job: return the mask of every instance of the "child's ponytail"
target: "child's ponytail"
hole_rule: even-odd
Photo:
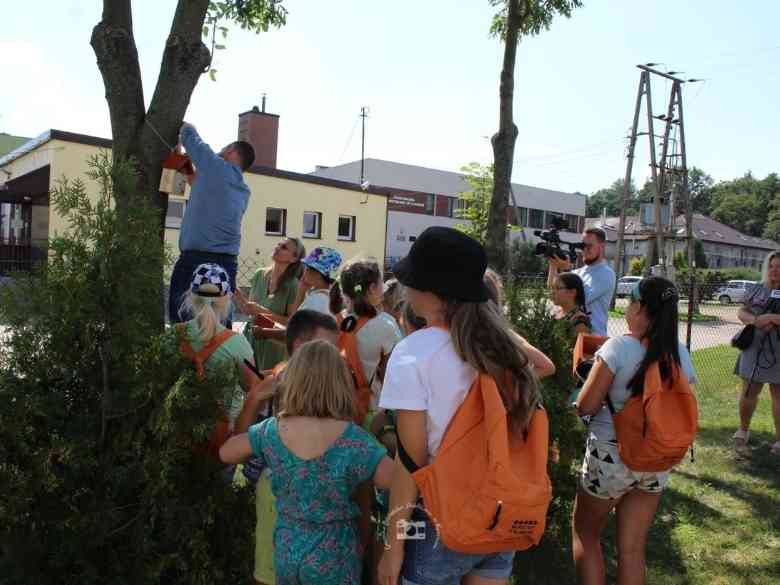
[[[230,301],[230,296],[216,297],[203,297],[188,291],[185,296],[180,312],[180,314],[192,314],[198,330],[198,336],[203,343],[207,343],[216,335],[219,324],[224,320],[227,315],[228,304]]]
[[[339,315],[344,309],[344,303],[341,288],[338,280],[333,282],[330,288],[329,295],[329,309],[332,315]]]

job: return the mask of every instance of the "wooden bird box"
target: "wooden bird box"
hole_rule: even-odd
[[[189,178],[194,175],[194,169],[189,157],[173,150],[163,162],[163,168],[160,181],[159,191],[174,195],[184,195],[187,182],[191,182]]]

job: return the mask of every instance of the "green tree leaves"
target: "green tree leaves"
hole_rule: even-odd
[[[520,0],[520,6],[518,18],[519,34],[518,41],[524,36],[532,36],[540,34],[544,30],[548,30],[555,15],[559,14],[568,18],[574,9],[582,6],[582,0]],[[490,29],[490,34],[504,40],[506,35],[508,11],[507,0],[489,0],[491,5],[500,7],[498,12],[493,18]]]
[[[489,211],[493,188],[493,165],[485,166],[473,162],[461,168],[462,172],[466,174],[465,178],[472,190],[460,194],[458,201],[459,208],[454,211],[455,218],[469,220],[470,224],[458,224],[456,228],[484,244],[487,233]]]

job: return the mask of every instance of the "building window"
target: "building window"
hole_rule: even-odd
[[[322,214],[318,212],[305,211],[303,217],[303,237],[308,238],[321,238],[321,226]]]
[[[527,226],[528,224],[528,208],[523,207],[519,207],[520,221],[522,226]]]
[[[274,208],[266,208],[266,218],[265,233],[269,235],[286,235],[286,209]]]
[[[167,211],[165,221],[165,228],[180,229],[181,227],[185,209],[186,209],[186,199],[176,199],[169,196]]]
[[[530,209],[529,218],[529,227],[534,228],[540,229],[544,228],[544,211],[536,209]]]
[[[575,233],[579,232],[579,216],[571,214],[566,214],[566,218],[568,225],[568,230]]]
[[[459,198],[455,200],[453,210],[453,217],[461,217],[461,214],[471,206],[471,201],[466,199]]]
[[[355,241],[355,226],[356,220],[355,216],[340,215],[338,222],[338,240]]]
[[[429,214],[433,214],[435,209],[435,202],[436,196],[433,194],[428,194],[426,197],[425,211]]]
[[[457,199],[450,197],[445,197],[446,202],[445,217],[453,217],[457,201]]]

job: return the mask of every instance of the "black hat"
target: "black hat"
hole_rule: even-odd
[[[474,239],[455,229],[444,227],[429,227],[422,232],[413,244],[408,255],[396,264],[393,271],[396,278],[404,285],[422,291],[431,292],[446,298],[469,302],[486,302],[490,297],[483,280],[487,265],[487,258],[483,246]]]

